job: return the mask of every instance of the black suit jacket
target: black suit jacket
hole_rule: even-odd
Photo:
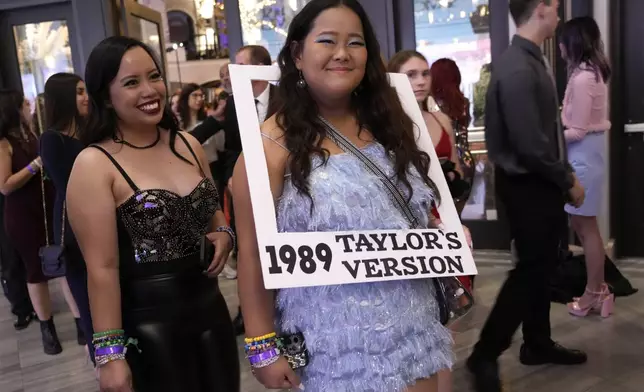
[[[220,155],[223,173],[222,180],[226,183],[231,176],[236,162],[243,149],[242,146],[234,96],[232,95],[227,98],[227,102],[224,114],[224,121],[220,121],[210,116],[205,119],[199,126],[195,127],[191,133],[200,143],[203,143],[219,131],[223,130],[225,134],[225,149],[224,153]],[[277,89],[272,83],[269,87],[269,101],[266,120],[276,113],[278,106]],[[257,115],[254,110],[252,115]]]

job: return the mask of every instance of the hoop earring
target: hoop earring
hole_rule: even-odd
[[[303,89],[307,87],[307,84],[305,80],[301,71],[299,71],[299,79],[297,82],[297,87]]]

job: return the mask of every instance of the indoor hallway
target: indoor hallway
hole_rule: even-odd
[[[526,367],[518,363],[519,339],[517,335],[516,343],[501,359],[506,392],[640,392],[644,383],[644,317],[644,297],[640,293],[630,297],[618,299],[615,316],[605,321],[597,317],[577,319],[568,315],[563,305],[552,304],[553,336],[563,345],[587,350],[590,361],[585,365],[577,367],[544,366]],[[0,299],[0,392],[96,392],[97,388],[93,371],[84,356],[83,349],[75,344],[75,326],[60,293],[55,293],[56,325],[65,351],[58,356],[47,356],[42,353],[39,327],[33,323],[26,331],[14,332],[8,302]],[[471,392],[463,363],[476,339],[481,326],[504,278],[504,272],[510,267],[509,256],[477,252],[476,257],[480,273],[476,281],[477,308],[460,327],[455,337],[458,362],[455,368],[455,392]],[[644,262],[620,263],[621,269],[635,287],[644,288]],[[221,279],[221,285],[233,317],[237,308],[236,281]],[[242,392],[258,392],[266,390],[256,382],[242,357]]]

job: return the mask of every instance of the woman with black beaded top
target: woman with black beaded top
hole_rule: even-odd
[[[181,131],[166,102],[166,88],[160,68],[151,49],[139,41],[126,37],[109,37],[95,47],[87,62],[85,79],[90,101],[88,124],[81,134],[81,141],[88,146],[77,158],[70,178],[67,195],[68,216],[87,265],[89,298],[94,330],[94,344],[101,391],[139,391],[239,392],[239,365],[233,328],[224,298],[219,290],[216,277],[223,268],[234,243],[234,235],[226,223],[203,149],[193,137]],[[200,243],[215,245],[212,260],[200,260]]]

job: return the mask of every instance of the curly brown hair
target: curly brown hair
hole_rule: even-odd
[[[440,196],[435,185],[428,175],[430,160],[429,155],[417,147],[415,132],[415,124],[405,112],[394,88],[390,85],[384,64],[380,56],[380,46],[366,13],[357,0],[312,0],[300,11],[291,22],[285,44],[278,57],[278,62],[281,72],[278,88],[279,107],[276,120],[284,132],[285,143],[291,154],[289,166],[293,186],[311,199],[309,185],[307,180],[312,170],[311,155],[319,155],[326,161],[329,156],[329,151],[321,147],[327,133],[324,126],[318,118],[318,108],[308,89],[296,87],[300,74],[293,59],[291,49],[293,43],[302,43],[310,32],[317,17],[325,10],[343,6],[353,11],[361,19],[367,52],[367,61],[365,75],[352,97],[352,102],[360,128],[368,130],[393,158],[396,178],[408,189],[410,199],[413,193],[408,177],[409,166],[415,167],[424,181],[432,190],[438,204]]]

